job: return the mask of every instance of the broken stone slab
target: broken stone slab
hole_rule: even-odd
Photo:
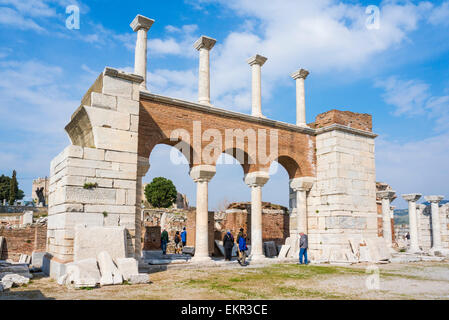
[[[107,251],[112,258],[127,258],[126,245],[126,235],[124,227],[106,227],[94,226],[86,227],[82,225],[78,225],[75,227],[74,250],[74,260],[75,262],[86,259],[95,258],[96,260],[98,254],[103,251]]]
[[[36,269],[41,269],[43,264],[43,259],[46,253],[47,252],[39,252],[33,251],[31,258],[31,266]]]
[[[31,273],[30,274],[29,266],[26,264],[17,264],[5,263],[0,266],[0,277],[5,274],[9,274],[11,273],[20,275],[31,279],[33,277]]]
[[[134,284],[146,284],[150,282],[149,277],[149,275],[144,273],[138,273],[140,274],[136,274],[130,275],[129,283]]]
[[[103,251],[98,254],[97,260],[101,276],[100,281],[101,286],[107,285],[120,284],[124,281],[121,273],[115,265],[111,257],[108,252]]]
[[[263,243],[264,251],[266,257],[273,257],[277,256],[277,249],[276,245],[274,241],[268,241]]]
[[[66,265],[66,272],[68,275],[67,283],[74,284],[76,288],[85,287],[96,287],[97,284],[100,283],[101,276],[98,267],[96,258],[90,258],[88,259],[84,259],[76,262],[70,263]]]
[[[146,261],[149,263],[147,264],[154,265],[162,265],[169,264],[173,261],[169,259],[150,259]]]
[[[183,247],[182,253],[185,254],[189,254],[193,256],[195,251],[195,248],[193,247],[189,247],[185,246],[187,247]]]
[[[280,250],[278,257],[279,258],[283,258],[281,259],[287,258],[288,253],[290,249],[290,245],[283,245]]]
[[[124,279],[124,280],[129,281],[131,275],[138,274],[138,263],[136,259],[132,258],[116,258],[114,261],[118,269],[122,275]]]
[[[7,274],[2,277],[1,282],[3,286],[5,289],[9,289],[14,286],[21,286],[29,283],[30,279],[17,274]]]
[[[215,244],[216,246],[219,250],[222,256],[224,256],[225,255],[225,251],[223,246],[222,241],[218,240],[215,240]]]
[[[22,264],[30,264],[31,262],[31,257],[25,254],[20,254],[19,259],[19,261],[18,262]]]

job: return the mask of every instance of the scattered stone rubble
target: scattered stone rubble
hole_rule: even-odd
[[[138,262],[133,258],[117,258],[113,259],[107,251],[103,251],[98,254],[96,259],[92,258],[83,259],[76,262],[68,263],[66,266],[66,273],[58,278],[58,284],[63,285],[73,285],[77,288],[92,287],[121,284],[126,281],[132,284],[140,284],[149,283],[149,278],[148,274],[138,272]]]
[[[28,264],[17,263],[13,263],[5,261],[0,261],[0,292],[10,289],[11,287],[15,287],[23,285],[28,284],[31,278],[32,278],[32,274],[30,273]]]

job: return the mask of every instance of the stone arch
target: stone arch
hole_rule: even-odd
[[[91,121],[85,107],[81,105],[75,112],[72,116],[70,123],[64,128],[68,134],[73,146],[74,145],[84,147],[94,148],[95,144]]]

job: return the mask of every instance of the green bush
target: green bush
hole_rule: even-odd
[[[153,207],[160,208],[167,208],[171,206],[176,200],[177,196],[177,192],[176,188],[171,180],[161,177],[155,177],[150,184],[146,185],[144,192],[146,199]]]

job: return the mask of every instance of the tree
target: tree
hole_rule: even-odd
[[[10,205],[13,205],[16,199],[16,197],[18,189],[18,184],[16,176],[16,172],[17,171],[13,170],[12,179],[11,177],[10,183],[9,202]]]
[[[1,201],[2,203],[5,198],[10,204],[11,202],[11,196],[10,198],[12,183],[14,186],[13,191],[14,196],[14,200],[12,200],[12,204],[13,204],[15,200],[19,200],[24,198],[24,192],[20,189],[18,188],[18,184],[15,171],[14,169],[13,174],[14,182],[12,181],[13,179],[7,176],[3,175],[0,176],[0,203]]]
[[[176,188],[171,180],[161,177],[155,177],[150,184],[146,185],[144,192],[146,199],[153,207],[160,208],[167,208],[171,206],[176,200],[177,196],[177,192]]]

